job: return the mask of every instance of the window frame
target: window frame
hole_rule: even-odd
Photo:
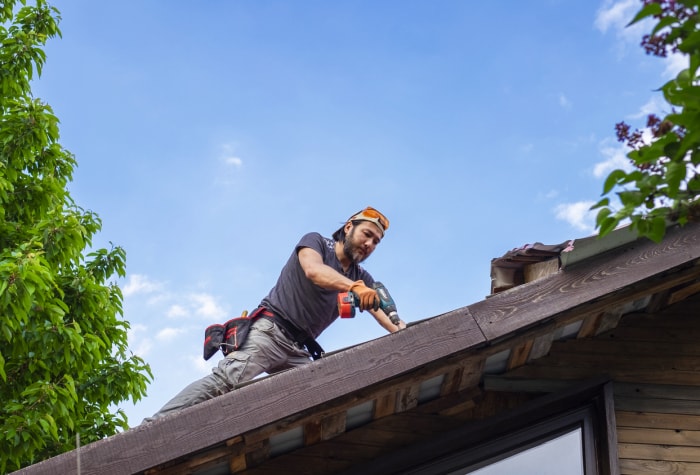
[[[468,473],[518,453],[546,442],[580,427],[581,433],[584,475],[619,475],[616,428],[612,382],[607,380],[580,384],[561,392],[546,395],[524,404],[518,408],[466,426],[440,438],[449,452],[443,452],[432,459],[402,473],[418,475],[432,475],[438,473]]]

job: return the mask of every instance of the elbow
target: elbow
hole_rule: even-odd
[[[317,266],[308,266],[303,269],[304,271],[305,277],[312,282],[317,284],[319,280],[320,276],[320,271]]]

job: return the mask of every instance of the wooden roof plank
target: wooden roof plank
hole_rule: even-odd
[[[670,228],[664,241],[659,245],[642,239],[608,254],[590,258],[540,280],[512,289],[470,306],[410,325],[407,329],[330,355],[309,365],[277,374],[159,420],[83,447],[80,452],[81,473],[112,475],[138,473],[218,445],[223,441],[287,420],[353,394],[361,398],[368,398],[372,391],[403,374],[415,375],[425,367],[435,369],[438,361],[444,363],[456,355],[471,354],[486,348],[480,355],[487,355],[492,348],[508,343],[509,347],[526,333],[528,339],[540,337],[542,326],[554,326],[573,317],[581,317],[655,292],[667,290],[699,277],[700,269],[696,264],[700,254],[700,224],[691,224],[682,229]],[[679,371],[665,373],[641,368],[617,374],[619,380],[677,384],[700,384],[697,375]],[[42,474],[71,473],[76,471],[77,452],[73,451],[21,470],[25,474]],[[395,409],[412,408],[412,392],[408,391]],[[564,376],[577,378],[590,376],[587,368],[568,368],[574,372]],[[520,376],[538,378],[537,367],[523,367]],[[258,452],[248,452],[249,461],[265,456],[265,446]],[[555,368],[549,368],[550,377],[559,377]]]
[[[118,475],[136,473],[217,444],[221,441],[281,419],[293,413],[308,409],[361,389],[381,382],[440,358],[485,344],[483,335],[465,307],[410,326],[403,331],[385,336],[331,355],[308,365],[283,372],[237,389],[229,393],[160,419],[81,448],[80,457],[82,474]],[[26,468],[21,473],[51,475],[74,472],[76,468],[76,451],[71,451]]]
[[[669,227],[665,241],[659,244],[641,239],[626,246],[569,267],[564,271],[495,295],[468,307],[489,341],[494,341],[581,305],[630,287],[637,282],[657,276],[678,266],[687,265],[691,261],[700,258],[700,224],[690,224],[682,229]]]

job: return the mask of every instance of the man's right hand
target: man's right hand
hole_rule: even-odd
[[[379,309],[380,299],[375,290],[366,286],[362,280],[358,280],[351,285],[348,291],[355,293],[358,297],[360,301],[359,307],[361,311],[373,309],[375,311]]]

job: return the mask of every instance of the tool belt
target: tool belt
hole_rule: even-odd
[[[305,347],[314,360],[322,358],[325,352],[318,343],[305,332],[299,329],[289,321],[275,314],[265,307],[259,307],[250,315],[244,315],[232,319],[223,324],[213,324],[206,328],[203,352],[204,359],[208,360],[220,349],[225,356],[231,352],[237,350],[244,344],[253,323],[257,318],[266,318],[274,322],[287,337],[291,339],[301,347]]]
[[[239,349],[245,341],[256,316],[252,315],[248,316],[245,311],[242,316],[234,318],[223,324],[215,324],[211,325],[205,329],[205,335],[203,351],[203,356],[205,360],[209,359],[220,349],[225,356],[231,352]]]

